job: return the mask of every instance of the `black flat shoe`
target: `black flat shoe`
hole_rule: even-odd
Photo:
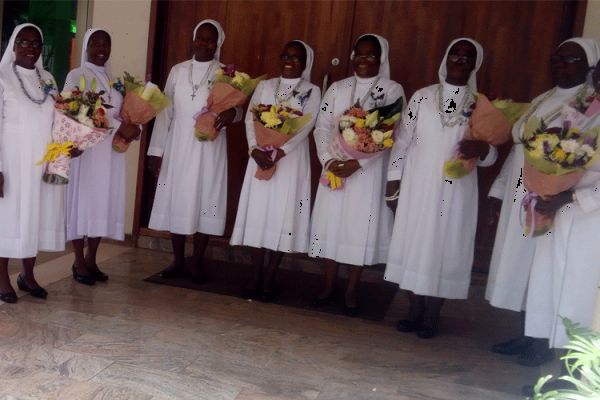
[[[491,351],[498,354],[509,355],[517,355],[522,354],[528,350],[532,346],[533,342],[533,338],[524,336],[520,336],[501,343],[494,344],[491,349]]]
[[[169,266],[167,268],[160,272],[160,276],[165,279],[172,279],[184,277],[186,275],[184,269],[180,267]]]
[[[48,293],[45,289],[39,286],[34,288],[30,287],[25,281],[19,273],[17,280],[17,285],[20,290],[27,292],[33,297],[44,299],[47,297]]]
[[[0,293],[0,301],[7,303],[13,304],[17,302],[18,298],[15,292],[11,292],[7,293]]]
[[[269,291],[267,292],[262,292],[260,300],[265,303],[270,303],[274,302],[277,297],[277,295],[275,291]]]
[[[337,298],[335,294],[335,291],[332,291],[328,296],[324,298],[320,298],[318,297],[313,299],[309,306],[311,308],[320,308],[335,304],[337,303]]]
[[[94,276],[92,275],[80,275],[77,271],[74,265],[73,264],[72,269],[73,279],[82,284],[90,286],[95,285],[96,280]]]
[[[396,325],[396,329],[397,331],[405,333],[410,332],[415,332],[421,329],[422,327],[422,322],[419,320],[411,321],[413,320],[404,319],[406,320],[399,320]]]
[[[349,305],[344,304],[343,309],[345,315],[349,317],[358,317],[360,314],[360,308],[358,305],[353,307],[347,306]]]
[[[423,326],[420,329],[416,330],[416,334],[419,338],[426,339],[430,339],[436,336],[437,336],[437,327]]]
[[[554,351],[550,349],[538,350],[531,346],[528,350],[522,353],[517,359],[517,363],[520,365],[530,367],[537,367],[553,360],[554,358]]]
[[[98,269],[97,269],[93,271],[93,276],[97,282],[104,282],[108,281],[109,277],[109,276],[100,270]]]

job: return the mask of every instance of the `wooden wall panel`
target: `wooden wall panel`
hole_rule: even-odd
[[[220,21],[227,35],[222,53],[222,60],[254,75],[265,73],[275,77],[278,73],[278,56],[284,43],[295,38],[303,39],[314,48],[316,54],[312,81],[320,87],[326,74],[330,83],[351,74],[349,56],[353,42],[360,34],[371,32],[380,34],[389,40],[392,78],[403,85],[409,97],[416,89],[438,82],[437,70],[445,49],[453,38],[464,36],[472,37],[482,43],[485,52],[484,63],[478,75],[479,90],[490,95],[528,101],[551,86],[548,58],[556,46],[564,39],[581,34],[587,1],[515,1],[395,1],[387,0],[257,1],[235,0],[209,1],[153,0],[153,14],[156,18],[151,39],[153,59],[148,67],[154,81],[164,86],[168,72],[173,65],[191,57],[192,30],[200,19],[211,18]],[[247,159],[247,145],[242,124],[237,124],[228,133],[229,183],[227,235],[232,227]],[[144,173],[138,213],[142,215],[136,219],[142,227],[147,226],[155,184],[148,173]],[[486,193],[501,164],[480,171],[481,210],[485,208]],[[480,232],[477,259],[485,259],[490,249],[493,228],[484,227],[485,232]],[[320,167],[314,153],[313,143],[313,175],[315,187]],[[330,64],[333,57],[340,59],[337,67]],[[147,147],[147,137],[141,145]]]

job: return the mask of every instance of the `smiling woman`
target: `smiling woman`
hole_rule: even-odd
[[[0,222],[0,296],[0,300],[11,303],[17,302],[17,297],[10,283],[7,271],[9,258],[22,259],[23,269],[17,281],[18,287],[36,297],[45,298],[48,294],[36,281],[33,270],[38,250],[59,251],[64,248],[63,191],[61,187],[42,182],[42,166],[38,163],[43,157],[51,138],[54,104],[50,92],[56,92],[52,75],[43,69],[40,57],[43,38],[40,28],[31,24],[23,24],[16,27],[0,62],[0,115],[4,116],[0,123]],[[40,85],[40,81],[51,82],[47,90]]]

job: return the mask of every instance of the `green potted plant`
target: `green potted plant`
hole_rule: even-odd
[[[600,333],[579,326],[568,319],[562,318],[570,340],[566,348],[568,353],[560,359],[565,362],[566,374],[557,378],[563,385],[549,385],[551,389],[543,386],[552,379],[552,374],[540,378],[534,387],[534,393],[533,400],[589,400],[593,399],[600,400]],[[553,388],[557,386],[564,386],[564,388]]]

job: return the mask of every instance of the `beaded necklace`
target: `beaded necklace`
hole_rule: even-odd
[[[48,92],[44,91],[44,94],[42,99],[36,99],[30,95],[26,88],[25,87],[22,79],[18,72],[17,68],[16,63],[13,62],[12,67],[13,71],[15,74],[19,82],[21,89],[28,99],[34,103],[40,105],[44,103],[47,100],[48,96]],[[36,66],[35,70],[38,80],[41,82],[41,75]],[[41,88],[41,83],[40,85]]]
[[[287,95],[283,96],[281,96],[279,91],[280,89],[281,82],[281,78],[278,78],[275,90],[275,96],[276,104],[279,105],[283,104],[287,102],[294,96],[298,93],[297,91],[300,86],[302,82],[302,78],[298,82]]]
[[[361,108],[363,107],[367,100],[370,95],[380,79],[379,75],[377,78],[370,87],[369,89],[363,97],[362,99],[354,101],[355,94],[358,83],[356,77],[354,77],[350,99],[350,107],[355,107],[353,106],[357,105]]]
[[[197,91],[199,90],[201,86],[208,78],[209,74],[212,70],[215,63],[214,59],[213,61],[211,61],[205,73],[201,79],[199,83],[195,84],[193,80],[193,60],[190,64],[189,69],[189,82],[192,88],[192,94],[190,95],[193,101],[195,99]]]

